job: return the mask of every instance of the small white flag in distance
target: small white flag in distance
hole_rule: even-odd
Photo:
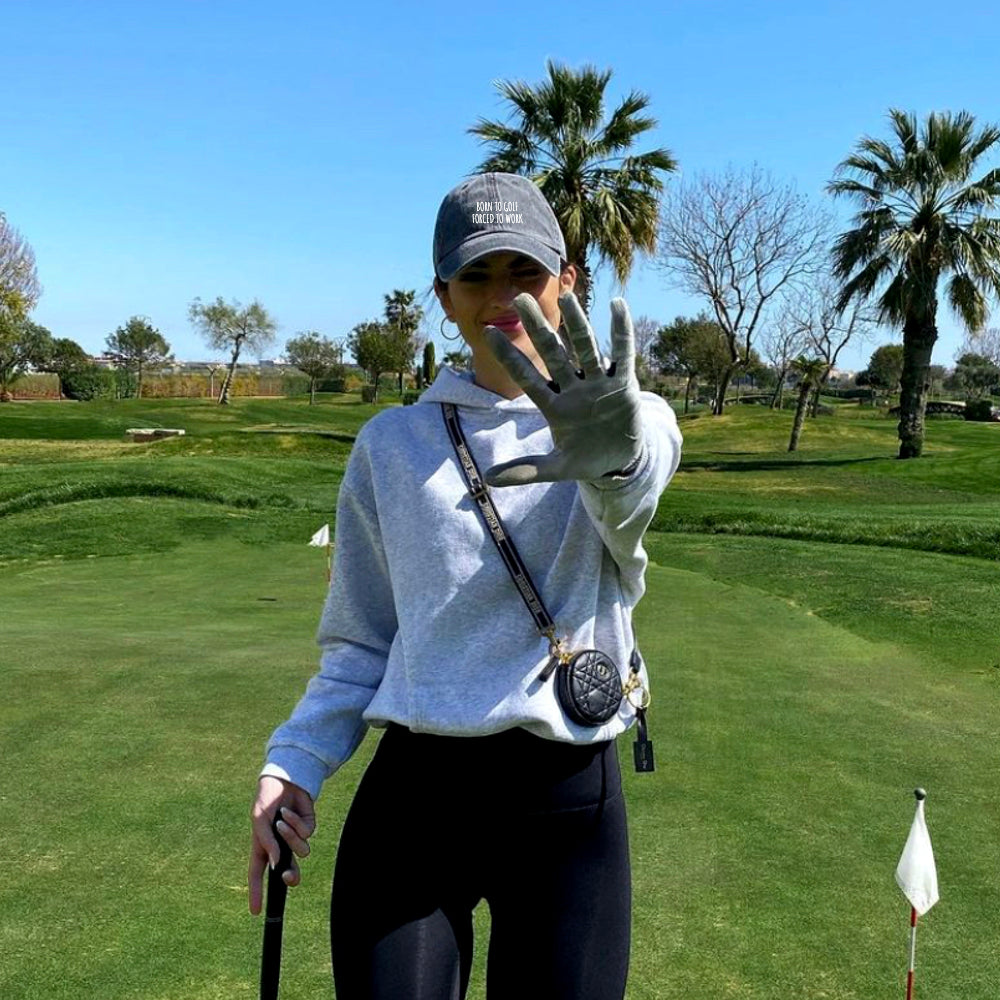
[[[930,839],[924,816],[924,803],[922,795],[919,795],[914,820],[895,874],[896,882],[918,914],[923,915],[939,900],[937,876],[935,862]]]
[[[313,535],[309,543],[312,546],[326,546],[330,544],[329,524],[325,524],[320,530]]]

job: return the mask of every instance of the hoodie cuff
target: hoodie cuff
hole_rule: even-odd
[[[279,746],[270,750],[266,764],[258,777],[272,776],[299,786],[307,792],[314,802],[318,799],[323,783],[331,772],[323,761],[309,753],[290,746]]]

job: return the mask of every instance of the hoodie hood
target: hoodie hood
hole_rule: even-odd
[[[523,394],[513,399],[509,399],[475,384],[473,373],[468,371],[457,371],[449,367],[441,367],[432,385],[421,394],[417,404],[431,403],[438,404],[447,402],[460,406],[483,410],[497,410],[505,412],[537,411],[537,407],[527,394]]]

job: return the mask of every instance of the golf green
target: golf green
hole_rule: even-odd
[[[815,574],[852,555],[858,599],[896,550],[771,540],[766,578],[720,581],[718,567],[739,563],[724,547],[747,539],[673,534],[649,537],[654,563],[636,620],[654,686],[650,721],[658,770],[643,776],[629,771],[631,733],[619,742],[628,799],[635,900],[629,998],[846,998],[896,996],[905,977],[908,909],[891,877],[912,818],[914,785],[928,787],[927,817],[937,855],[943,899],[920,924],[920,994],[952,1000],[993,997],[1000,973],[996,944],[997,716],[1000,670],[942,662],[910,634],[871,636],[800,598],[769,592],[769,580],[807,556]],[[314,633],[325,586],[325,557],[303,544],[246,544],[229,537],[188,543],[165,553],[16,564],[2,579],[4,700],[0,712],[5,762],[0,830],[8,863],[0,889],[0,996],[22,998],[249,998],[256,995],[261,925],[247,914],[245,880],[249,806],[266,736],[290,711],[315,667]],[[331,996],[327,936],[328,891],[340,824],[375,741],[372,733],[354,758],[327,785],[318,803],[319,826],[301,886],[289,894],[282,998]],[[472,999],[482,999],[488,910],[480,906]],[[933,553],[907,552],[908,562],[942,559]],[[960,566],[984,567],[982,560],[951,557]]]

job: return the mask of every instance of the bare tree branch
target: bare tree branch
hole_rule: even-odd
[[[633,323],[635,349],[636,355],[642,357],[648,365],[650,361],[650,349],[655,342],[660,328],[660,323],[651,317],[643,315],[635,319]]]
[[[814,276],[812,281],[798,289],[789,302],[793,322],[804,334],[808,343],[808,351],[824,363],[822,372],[815,380],[811,410],[812,416],[817,415],[820,394],[827,383],[841,351],[851,341],[866,343],[873,338],[878,324],[877,310],[856,298],[843,310],[837,309],[840,284],[830,271],[824,271]]]
[[[755,336],[764,316],[782,296],[802,285],[822,268],[830,229],[830,218],[787,184],[782,185],[757,166],[741,171],[730,168],[720,175],[702,175],[672,191],[665,199],[661,220],[657,265],[665,272],[673,285],[708,301],[728,341],[732,363],[716,396],[715,413],[722,413],[725,391],[734,374],[748,363]]]
[[[987,358],[1000,367],[1000,328],[993,327],[975,332],[966,332],[961,346],[954,356],[954,361],[966,354],[975,354]]]
[[[12,316],[19,317],[27,316],[36,303],[41,293],[41,288],[38,282],[34,252],[18,231],[10,225],[4,213],[0,212],[0,309]]]
[[[875,309],[858,303],[842,311],[836,309],[840,285],[830,272],[817,274],[810,283],[799,288],[789,301],[791,312],[797,325],[805,332],[812,352],[824,360],[829,368],[835,367],[839,354],[851,340],[865,344],[874,337],[877,326],[877,313]]]
[[[792,368],[792,361],[806,351],[810,345],[808,333],[797,316],[793,303],[787,297],[778,304],[773,312],[771,322],[761,327],[762,356],[778,371],[778,378],[771,404],[772,409],[781,409],[785,379]]]

